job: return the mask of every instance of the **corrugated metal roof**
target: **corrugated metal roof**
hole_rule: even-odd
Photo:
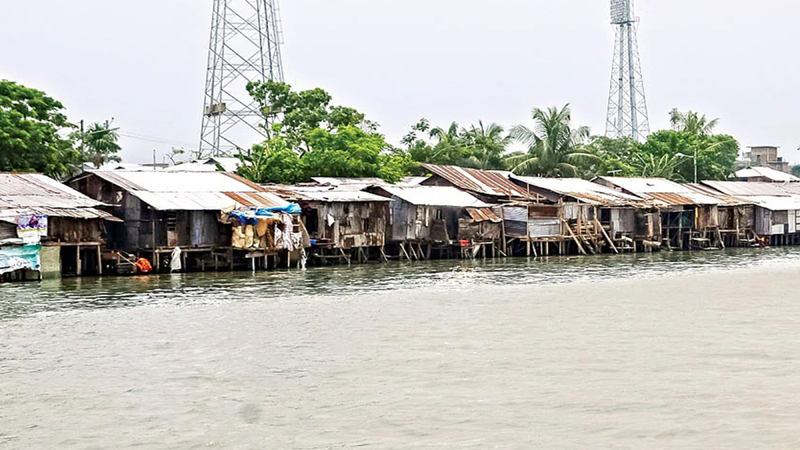
[[[736,172],[735,176],[740,179],[757,178],[765,178],[773,181],[774,182],[800,182],[800,178],[794,176],[768,167],[750,167]]]
[[[785,196],[789,194],[784,187],[780,184],[760,182],[723,181],[703,181],[702,184],[718,191],[724,194],[741,197],[758,196]]]
[[[564,196],[571,197],[583,202],[595,205],[619,206],[630,205],[638,205],[643,203],[643,199],[638,197],[621,192],[583,179],[575,178],[560,179],[556,178],[526,177],[522,176],[512,175],[511,178],[534,187],[552,192],[559,195]]]
[[[471,195],[454,187],[444,186],[431,186],[401,187],[389,186],[391,187],[380,187],[390,194],[399,198],[411,204],[420,206],[461,207],[485,208],[490,206]]]
[[[390,200],[380,196],[358,190],[346,188],[339,188],[331,186],[276,186],[271,188],[272,192],[281,197],[287,200],[294,201],[313,201],[333,203],[353,203],[376,202],[388,202]]]
[[[99,171],[91,173],[127,190],[139,191],[185,193],[218,192],[250,192],[262,190],[256,185],[250,185],[235,175],[223,172],[185,172],[163,171]]]
[[[753,202],[745,199],[721,193],[707,186],[700,184],[686,183],[685,186],[697,192],[717,199],[721,201],[721,205],[730,206],[754,204]]]
[[[800,210],[800,196],[793,196],[756,196],[748,197],[748,199],[754,202],[759,206],[772,211],[785,211]]]
[[[476,222],[484,222],[489,221],[495,223],[499,223],[503,221],[489,208],[467,208],[467,211],[471,218]]]
[[[68,217],[82,219],[113,219],[113,216],[95,208],[105,205],[78,192],[42,174],[28,174],[0,173],[0,206],[2,216],[15,217],[20,214],[41,214],[56,217]]]
[[[116,171],[114,172],[91,172],[95,175],[126,190],[155,209],[163,211],[176,210],[184,211],[201,210],[214,211],[237,205],[249,207],[277,207],[288,206],[287,202],[257,185],[233,174],[222,172],[186,172],[160,171],[144,172]]]
[[[675,182],[662,178],[635,178],[613,177],[599,177],[599,179],[618,187],[630,193],[643,198],[652,202],[657,206],[715,205],[723,204],[721,200],[697,191]]]
[[[106,212],[95,208],[60,208],[38,207],[20,208],[0,209],[0,220],[13,223],[16,223],[16,218],[21,215],[29,215],[33,214],[40,215],[45,215],[49,217],[56,217],[82,219],[102,219],[112,221],[122,222],[123,221]]]
[[[351,178],[329,177],[312,177],[311,180],[319,184],[340,187],[344,185],[354,185],[366,187],[376,185],[386,185],[391,184],[380,178]]]
[[[445,166],[429,164],[422,164],[426,169],[439,176],[461,189],[495,197],[528,198],[527,191],[510,180],[511,172],[480,170],[454,166]]]

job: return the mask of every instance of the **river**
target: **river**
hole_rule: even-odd
[[[536,449],[755,449],[800,448],[800,302],[797,298],[800,248],[463,262],[448,261],[308,269],[303,271],[64,280],[0,286],[0,449]]]

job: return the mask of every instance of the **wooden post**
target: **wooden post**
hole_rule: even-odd
[[[103,274],[103,268],[102,253],[101,246],[99,243],[97,246],[98,267],[98,273],[101,277]]]
[[[82,269],[81,250],[81,246],[77,244],[76,249],[76,276],[78,277],[82,276]]]

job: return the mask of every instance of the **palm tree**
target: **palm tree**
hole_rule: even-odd
[[[680,166],[683,161],[678,155],[664,155],[657,159],[652,153],[646,155],[637,155],[633,163],[633,165],[637,175],[642,177],[665,178],[675,181],[683,181],[681,175],[676,173],[676,169]]]
[[[92,163],[95,168],[99,168],[104,164],[111,162],[121,162],[121,158],[117,155],[121,149],[118,143],[119,136],[116,129],[112,129],[108,123],[105,124],[95,123],[88,127],[87,131],[77,132],[76,136],[80,141],[80,150],[84,160]]]
[[[512,139],[528,147],[526,153],[509,156],[507,161],[512,171],[518,174],[552,177],[576,177],[581,172],[580,167],[596,162],[600,158],[582,149],[590,135],[589,127],[579,127],[574,130],[571,126],[571,111],[568,104],[561,109],[552,107],[547,110],[535,108],[532,114],[535,126],[532,130],[525,126],[519,125],[510,130]]]
[[[468,130],[462,131],[468,153],[468,155],[462,163],[465,166],[478,169],[493,170],[503,169],[505,165],[503,160],[503,156],[510,141],[510,136],[506,135],[503,127],[495,123],[485,126],[483,122],[479,121],[478,126],[473,126]]]
[[[693,111],[682,112],[677,109],[673,109],[670,113],[670,119],[673,129],[686,132],[698,136],[705,137],[713,135],[714,130],[719,123],[719,118],[709,119],[704,115],[700,115]]]
[[[456,164],[462,159],[464,152],[464,142],[461,134],[462,130],[456,122],[452,122],[450,126],[446,129],[439,127],[433,128],[429,133],[430,138],[436,140],[436,144],[432,147],[432,152],[428,157],[430,163],[445,164]]]

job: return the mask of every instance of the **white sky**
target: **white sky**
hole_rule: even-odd
[[[576,123],[589,125],[597,135],[604,132],[613,43],[607,0],[282,0],[286,79],[297,88],[323,87],[333,94],[335,103],[356,107],[381,124],[383,132],[395,143],[422,116],[436,124],[497,122],[505,126],[529,122],[530,109],[572,103]],[[71,120],[99,121],[112,117],[123,132],[156,137],[165,142],[123,138],[125,160],[136,162],[150,161],[155,148],[160,157],[173,145],[196,146],[199,139],[211,1],[173,0],[110,1],[106,0],[7,0],[0,16],[0,77],[41,89],[64,103]],[[798,59],[796,25],[800,16],[800,3],[783,0],[637,0],[637,12],[642,21],[638,34],[653,131],[668,127],[667,114],[671,108],[692,109],[723,119],[718,131],[733,134],[744,145],[779,145],[786,159],[800,161],[800,63]]]

